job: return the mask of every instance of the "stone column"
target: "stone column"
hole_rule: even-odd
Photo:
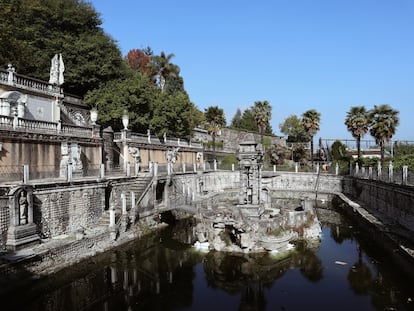
[[[113,167],[114,153],[113,148],[114,132],[112,128],[108,127],[103,130],[103,137],[104,141],[103,148],[103,161],[105,164],[106,168],[108,171],[112,171]]]
[[[388,178],[389,182],[393,182],[394,181],[393,174],[393,165],[392,161],[389,162],[388,173]]]

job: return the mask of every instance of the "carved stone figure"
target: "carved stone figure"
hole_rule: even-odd
[[[58,85],[62,85],[64,82],[64,78],[63,73],[65,69],[62,56],[61,54],[55,54],[51,61],[50,76],[49,83]]]
[[[20,225],[23,225],[28,223],[28,204],[27,195],[25,191],[23,191],[20,193],[19,202],[19,209],[20,221]]]

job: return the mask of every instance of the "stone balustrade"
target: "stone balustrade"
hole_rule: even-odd
[[[23,118],[4,116],[0,116],[0,128],[1,128],[13,131],[21,131],[33,133],[40,133],[56,135],[61,135],[75,137],[94,137],[95,134],[92,127],[79,126],[66,124],[62,125],[58,123],[45,121],[25,119]]]
[[[13,86],[21,89],[30,90],[53,96],[63,97],[63,91],[60,86],[54,85],[44,81],[18,74],[14,72],[10,73],[9,71],[0,69],[0,83]]]
[[[152,135],[148,135],[139,133],[134,133],[130,131],[125,131],[114,133],[114,140],[119,142],[124,139],[127,139],[134,143],[142,143],[160,145],[164,145],[174,147],[186,147],[202,149],[202,144],[198,142],[193,142],[178,138],[170,137],[160,138],[156,136]]]

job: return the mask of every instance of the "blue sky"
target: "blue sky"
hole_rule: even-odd
[[[363,105],[369,109],[375,105],[388,104],[400,112],[400,125],[394,138],[414,140],[414,29],[414,0],[261,0],[253,1],[237,0],[167,0],[151,1],[129,0],[92,0],[92,4],[101,15],[104,31],[115,38],[124,56],[131,49],[150,46],[156,55],[162,51],[176,55],[171,61],[180,67],[187,91],[191,99],[201,111],[210,106],[217,105],[224,109],[228,125],[238,109],[247,109],[259,100],[268,100],[272,107],[272,126],[275,134],[280,135],[279,125],[290,115],[295,114],[299,116],[308,109],[315,109],[321,113],[321,128],[316,136],[326,138],[351,138],[344,125],[345,114],[352,106]],[[364,138],[371,139],[369,134]]]

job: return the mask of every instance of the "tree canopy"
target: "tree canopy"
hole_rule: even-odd
[[[240,109],[237,110],[236,113],[233,118],[229,127],[233,129],[260,133],[259,129],[258,124],[255,119],[253,112],[252,107],[245,109],[242,113]],[[264,130],[264,134],[270,135],[274,135],[273,134],[272,128],[270,124],[270,119],[266,121],[265,129]]]
[[[102,81],[107,81],[124,77],[128,75],[128,70],[115,41],[103,31],[100,26],[102,22],[99,15],[89,2],[78,0],[3,0],[0,12],[0,32],[2,36],[2,43],[0,47],[0,66],[6,67],[8,63],[12,63],[18,73],[48,81],[51,58],[57,53],[61,53],[65,64],[65,82],[63,86],[66,92],[82,96],[88,91],[98,87]]]
[[[290,142],[308,142],[310,139],[304,127],[301,119],[296,115],[290,115],[290,116],[286,118],[284,122],[279,125],[280,131],[284,134],[288,136],[287,141]]]

